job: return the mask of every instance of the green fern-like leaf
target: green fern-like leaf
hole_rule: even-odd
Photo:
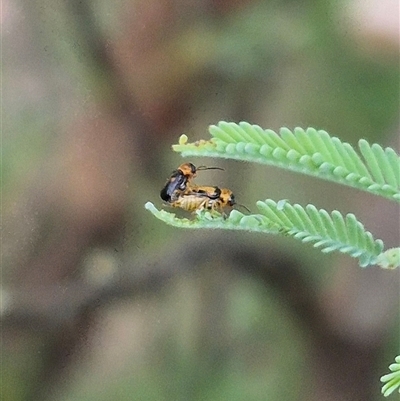
[[[145,207],[161,220],[170,225],[183,228],[205,228],[243,230],[291,236],[306,243],[310,242],[314,243],[314,247],[319,247],[323,253],[338,251],[359,259],[359,264],[363,267],[377,263],[378,256],[382,253],[383,245],[382,240],[375,240],[370,232],[366,231],[362,225],[353,214],[347,214],[344,218],[339,211],[334,211],[330,214],[323,209],[319,210],[312,205],[308,205],[304,208],[298,204],[292,205],[285,201],[281,201],[277,203],[272,200],[256,202],[261,214],[245,215],[234,209],[226,219],[222,215],[203,212],[198,214],[194,219],[178,218],[172,213],[162,210],[157,210],[151,202],[146,203]]]
[[[336,137],[331,137],[327,132],[311,128],[305,129],[295,128],[293,132],[286,128],[281,128],[279,135],[270,129],[265,130],[258,126],[243,122],[238,124],[229,122],[221,122],[216,125],[211,125],[209,129],[212,139],[207,141],[203,140],[192,143],[187,143],[187,137],[182,135],[178,144],[173,146],[174,151],[182,152],[182,156],[205,156],[226,158],[267,164],[314,176],[356,188],[400,202],[400,158],[392,148],[383,149],[379,144],[370,145],[366,140],[359,140],[360,156],[349,143],[342,142]]]
[[[399,393],[400,393],[400,355],[395,358],[395,363],[394,363],[389,366],[389,370],[393,373],[386,374],[380,378],[381,382],[385,383],[382,387],[382,393],[386,397],[393,393],[397,388]]]

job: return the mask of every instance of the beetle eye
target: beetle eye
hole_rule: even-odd
[[[189,163],[189,164],[192,174],[195,174],[196,172],[196,167],[191,163]]]

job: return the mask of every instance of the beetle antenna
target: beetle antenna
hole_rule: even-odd
[[[210,167],[204,166],[200,166],[196,168],[197,171],[202,170],[212,170],[210,169],[223,170],[224,172],[224,169],[219,167]]]
[[[236,203],[236,204],[234,205],[239,206],[243,208],[250,213],[251,213],[250,209],[245,206],[246,205]]]

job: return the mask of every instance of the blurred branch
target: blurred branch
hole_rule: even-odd
[[[144,139],[152,130],[151,126],[140,110],[139,104],[125,84],[124,78],[115,66],[115,61],[107,50],[106,41],[103,33],[99,26],[96,22],[90,0],[71,0],[66,3],[70,14],[67,22],[74,23],[74,29],[71,30],[74,34],[79,43],[80,49],[85,58],[88,73],[85,78],[91,85],[91,89],[97,92],[95,99],[106,100],[107,104],[107,108],[110,108],[125,121],[128,123],[132,130],[135,126],[136,135],[137,139]]]
[[[61,376],[66,363],[70,362],[70,356],[79,349],[93,323],[97,320],[99,310],[127,298],[133,298],[155,294],[173,278],[183,272],[190,270],[194,272],[202,268],[206,253],[208,265],[213,256],[224,261],[225,268],[233,268],[241,274],[254,276],[263,282],[266,287],[273,287],[307,333],[311,336],[318,362],[316,373],[318,383],[318,374],[325,376],[328,365],[330,373],[330,381],[342,385],[340,392],[360,395],[351,400],[364,400],[368,398],[374,365],[381,345],[380,341],[363,345],[362,340],[358,343],[343,339],[329,323],[322,309],[315,290],[294,261],[273,251],[266,253],[250,247],[239,247],[227,242],[223,244],[208,240],[201,243],[188,245],[184,250],[180,248],[167,254],[172,256],[159,255],[156,263],[150,263],[146,269],[134,265],[126,268],[123,276],[104,286],[96,288],[82,283],[71,283],[63,294],[57,286],[48,292],[53,300],[52,305],[41,310],[29,301],[31,294],[11,294],[12,298],[19,299],[18,304],[12,304],[2,317],[3,332],[7,334],[7,329],[33,330],[43,332],[50,339],[46,351],[47,359],[44,370],[35,388],[33,399],[44,399],[45,395]],[[350,385],[343,386],[343,382],[349,374],[358,378]],[[343,370],[343,366],[348,366],[350,371]]]

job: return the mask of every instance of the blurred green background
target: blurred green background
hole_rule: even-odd
[[[2,369],[1,392],[3,400],[80,400],[280,400],[361,401],[381,399],[379,378],[399,352],[399,272],[378,271],[377,267],[361,270],[356,261],[339,255],[326,255],[289,239],[234,232],[185,231],[166,226],[144,210],[144,203],[149,200],[160,206],[159,192],[171,172],[184,160],[170,149],[183,132],[192,140],[208,138],[207,127],[220,121],[246,121],[271,129],[313,126],[354,144],[362,137],[398,149],[399,114],[398,1],[203,0],[106,1],[2,0],[2,307]],[[255,211],[255,200],[270,198],[355,213],[368,229],[388,246],[399,246],[399,208],[383,199],[277,169],[221,160],[195,159],[192,163],[223,167],[225,171],[199,172],[197,183],[230,187],[239,201]]]

